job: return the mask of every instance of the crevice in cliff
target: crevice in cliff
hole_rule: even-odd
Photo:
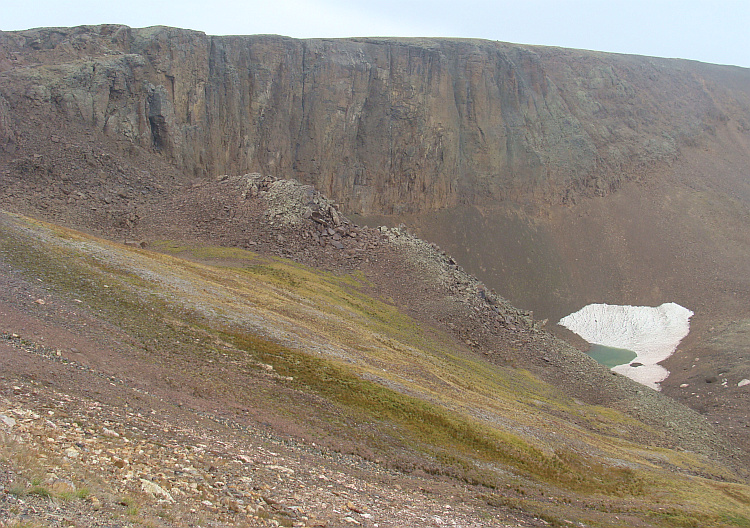
[[[307,64],[307,59],[308,47],[306,42],[303,42],[301,47],[302,51],[301,66],[300,114],[299,126],[294,148],[294,158],[292,164],[295,173],[301,173],[306,172],[300,166],[300,153],[301,141],[307,119],[306,108],[306,100]]]
[[[167,132],[167,128],[164,116],[158,115],[156,116],[149,116],[149,122],[151,130],[153,147],[158,150],[162,150],[166,144]]]

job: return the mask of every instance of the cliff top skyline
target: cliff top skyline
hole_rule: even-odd
[[[371,36],[479,38],[526,44],[545,45],[610,52],[695,60],[704,62],[750,67],[750,51],[746,30],[750,20],[750,3],[732,0],[714,4],[695,0],[676,3],[665,0],[620,2],[534,0],[525,2],[471,0],[460,5],[444,0],[429,3],[423,0],[400,2],[385,0],[375,3],[334,0],[285,0],[271,3],[222,0],[209,4],[193,1],[178,3],[170,1],[154,4],[139,0],[128,3],[103,3],[85,0],[63,8],[50,0],[43,0],[32,7],[20,7],[4,14],[0,30],[9,31],[41,27],[57,27],[114,23],[138,27],[164,25],[194,29],[214,35],[241,34],[278,34],[299,38]]]

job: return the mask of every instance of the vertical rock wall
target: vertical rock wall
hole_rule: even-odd
[[[161,153],[185,171],[198,177],[255,172],[309,182],[341,202],[346,211],[367,214],[413,213],[464,204],[487,204],[503,200],[564,201],[581,194],[607,194],[627,179],[640,177],[651,165],[673,161],[682,145],[696,142],[734,115],[750,123],[750,75],[748,71],[673,61],[467,40],[437,39],[396,39],[296,40],[277,36],[213,37],[198,32],[160,27],[134,30],[120,25],[0,33],[0,92],[10,107],[46,108]],[[0,132],[9,143],[8,110],[0,103]]]

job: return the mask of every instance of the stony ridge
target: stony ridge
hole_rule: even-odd
[[[280,248],[279,254],[304,262],[304,247],[310,243],[332,251],[341,250],[354,263],[367,259],[376,254],[375,248],[381,245],[391,245],[407,257],[417,275],[430,277],[456,299],[478,313],[495,316],[497,323],[510,329],[527,331],[543,327],[546,321],[534,321],[530,312],[517,309],[474,276],[468,273],[449,255],[435,244],[424,241],[413,234],[404,226],[390,228],[386,226],[372,228],[354,224],[341,212],[338,205],[311,186],[293,180],[281,179],[256,173],[233,177],[223,176],[218,180],[225,192],[229,191],[226,184],[233,185],[235,190],[227,195],[230,201],[233,193],[239,194],[241,200],[256,198],[264,202],[263,220],[272,228],[284,227],[284,234],[278,233],[275,241]]]

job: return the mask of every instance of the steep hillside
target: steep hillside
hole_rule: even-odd
[[[582,524],[589,526],[742,526],[750,517],[744,463],[700,417],[665,397],[609,372],[547,334],[490,292],[477,298],[476,284],[430,246],[397,231],[349,230],[372,246],[372,265],[345,272],[345,260],[329,262],[338,271],[325,273],[282,258],[231,248],[164,241],[154,244],[161,252],[122,245],[4,212],[0,217],[0,309],[3,391],[0,410],[4,493],[0,511],[8,520],[128,526],[145,523],[154,526],[230,525],[339,526],[423,526],[448,522],[471,526],[530,526]],[[294,197],[285,184],[257,178],[259,198],[244,199],[259,228],[274,231],[268,217],[279,219],[279,208],[265,209],[276,193]],[[539,362],[555,366],[557,387],[523,369],[501,364],[510,358],[533,366],[532,356],[543,354]],[[438,319],[450,315],[476,342],[461,343]],[[303,232],[307,224],[286,206],[286,220]],[[394,282],[380,267],[423,279]],[[604,399],[617,410],[570,397],[565,386],[587,400]],[[247,189],[245,178],[224,182],[227,191]]]

